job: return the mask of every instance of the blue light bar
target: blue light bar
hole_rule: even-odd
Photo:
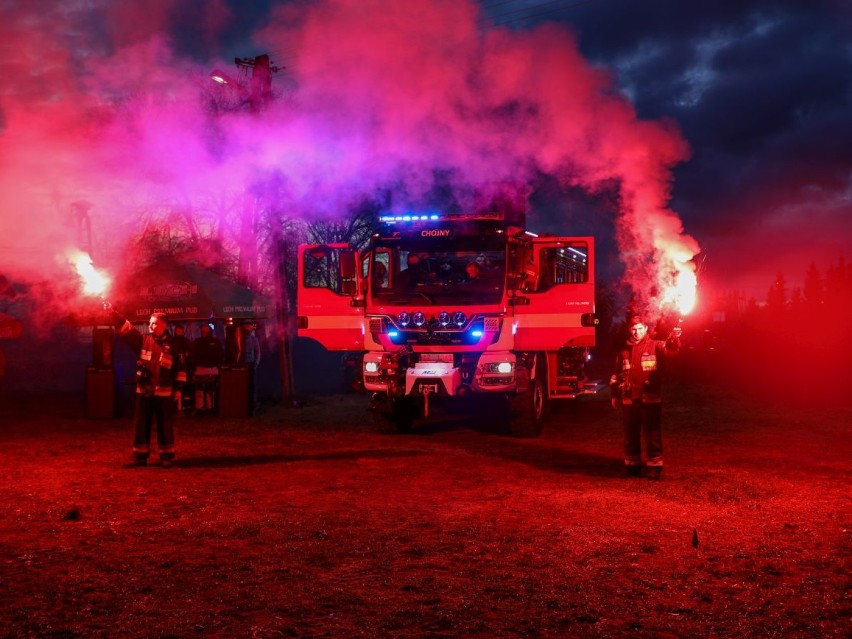
[[[408,222],[427,221],[436,221],[441,219],[440,214],[417,214],[407,213],[409,214],[395,215],[383,215],[379,216],[379,222],[384,223]]]
[[[471,335],[474,337],[478,337],[476,338],[482,337],[484,331],[476,329],[478,330],[475,330],[471,331]]]
[[[392,339],[398,337],[399,334],[398,331],[389,331],[388,333],[388,337]]]

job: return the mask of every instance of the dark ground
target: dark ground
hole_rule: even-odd
[[[667,468],[662,482],[622,477],[619,424],[607,401],[591,401],[558,410],[542,438],[517,441],[491,429],[489,419],[437,423],[411,436],[376,435],[366,412],[367,397],[351,394],[310,397],[303,408],[271,408],[255,419],[180,418],[176,467],[129,468],[130,420],[84,420],[79,397],[70,402],[4,396],[0,444],[0,637],[848,637],[851,619],[850,406],[798,407],[713,386],[706,380],[683,375],[670,386],[665,425]]]

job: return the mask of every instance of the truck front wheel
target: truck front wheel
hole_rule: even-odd
[[[546,415],[548,398],[542,374],[529,381],[529,387],[527,391],[513,395],[508,397],[509,409],[509,432],[516,437],[536,437],[541,435]]]

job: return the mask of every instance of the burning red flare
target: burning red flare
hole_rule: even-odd
[[[682,317],[693,311],[697,298],[697,278],[694,265],[690,262],[682,262],[674,261],[672,269],[668,271],[668,277],[661,278],[662,297],[661,304],[664,308],[674,308]]]
[[[96,295],[103,297],[111,281],[109,277],[94,268],[91,258],[87,253],[74,251],[68,255],[69,259],[74,266],[83,284],[83,290],[85,294]]]

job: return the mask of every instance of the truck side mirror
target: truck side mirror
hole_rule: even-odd
[[[339,270],[340,278],[345,281],[355,279],[357,273],[355,255],[353,251],[348,250],[340,251],[339,260]]]

